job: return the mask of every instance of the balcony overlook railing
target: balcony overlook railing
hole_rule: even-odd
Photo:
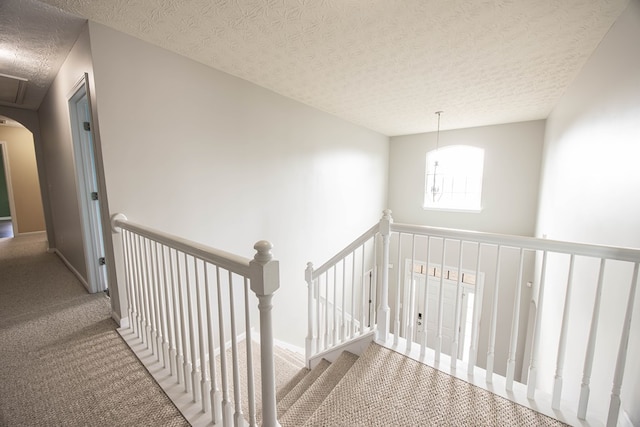
[[[245,425],[245,418],[251,426],[257,425],[257,417],[261,416],[263,426],[279,426],[276,416],[275,381],[271,311],[273,294],[279,287],[278,261],[272,259],[270,242],[260,241],[254,246],[256,253],[253,259],[248,259],[174,236],[129,221],[123,214],[112,216],[112,229],[121,235],[130,332],[146,347],[177,384],[181,384],[193,402],[199,403],[201,411],[209,414],[213,425],[231,426]],[[251,310],[256,297],[258,301],[260,337],[261,383],[261,411],[257,411],[253,360]],[[246,348],[246,360],[239,360],[238,337],[243,336]],[[246,390],[241,381],[240,366],[246,366]],[[230,346],[232,367],[227,366],[226,350]]]
[[[316,270],[310,262],[307,266],[308,304],[307,360],[322,355],[374,330],[376,341],[397,348],[402,344],[407,355],[418,345],[420,358],[443,368],[442,358],[448,359],[448,371],[493,391],[498,390],[506,397],[572,424],[598,419],[610,426],[617,426],[621,405],[621,388],[625,368],[640,260],[640,250],[533,238],[393,223],[390,211],[385,211],[382,220]],[[599,325],[607,325],[606,334],[619,334],[620,339],[615,363],[600,363],[597,369],[611,369],[612,383],[608,408],[597,413],[589,407],[595,352],[610,352],[596,345]],[[576,345],[576,322],[571,316],[578,309],[573,300],[577,288],[582,295],[590,289],[586,284],[594,284],[593,303],[588,321],[586,339]],[[603,289],[613,291],[628,292],[623,321],[612,326],[611,310],[601,310]],[[545,317],[551,315],[559,307],[555,334],[541,336]],[[582,360],[581,374],[566,375],[569,349],[572,361]],[[480,370],[484,379],[477,379]]]

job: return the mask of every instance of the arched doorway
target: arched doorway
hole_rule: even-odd
[[[45,231],[45,223],[33,134],[20,123],[5,116],[0,116],[0,175],[4,175],[0,179],[0,238],[12,237],[23,234],[36,233]]]

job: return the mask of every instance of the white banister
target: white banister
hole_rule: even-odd
[[[310,314],[309,337],[313,336],[314,327],[318,326],[318,343],[322,331],[325,335],[324,346],[318,345],[311,353],[332,348],[337,340],[342,344],[356,338],[356,318],[361,332],[370,326],[377,341],[461,378],[573,425],[586,418],[594,353],[599,350],[596,345],[597,326],[610,308],[600,314],[605,261],[615,260],[612,277],[626,264],[634,263],[636,268],[627,308],[611,395],[608,426],[616,425],[622,402],[620,394],[628,344],[640,253],[637,249],[559,241],[546,239],[394,223],[388,210],[379,222],[318,269],[308,271],[306,275],[317,282],[309,291],[310,307],[316,307],[316,315]],[[575,257],[602,260],[588,341],[579,402],[571,396],[562,396],[563,383],[575,376],[563,376],[565,359],[574,358],[581,347],[569,348],[569,328],[577,316],[571,309]],[[550,322],[542,317],[557,315],[559,333],[557,353],[548,343],[547,328]],[[562,302],[545,299],[545,288],[553,289],[555,298],[565,279],[567,285],[562,315],[554,309]],[[377,321],[365,323],[366,295],[376,302]],[[485,278],[495,273],[491,301],[483,302]],[[527,287],[534,283],[530,313],[523,312]],[[372,257],[377,287],[366,289]],[[569,261],[569,277],[565,278],[563,267],[555,262],[566,254]],[[457,265],[448,266],[446,260],[454,254],[453,244],[458,244]],[[593,273],[576,262],[581,282]],[[539,382],[552,385],[553,396],[536,389]],[[443,366],[440,362],[442,352],[447,353],[450,342],[450,366]],[[416,310],[420,310],[424,327],[416,331]],[[486,344],[486,365],[478,363],[478,351],[485,351]],[[420,355],[411,347],[414,342],[420,342]],[[458,355],[462,358],[467,369],[458,367]],[[365,255],[370,238],[375,247]],[[359,267],[361,271],[361,283],[355,284]],[[520,332],[528,321],[526,339]],[[488,338],[485,345],[479,346],[480,336]],[[350,263],[352,279],[349,284],[347,267]],[[362,261],[356,258],[356,250],[362,250]],[[361,310],[356,305],[357,295],[361,296]],[[557,359],[554,372],[549,358]],[[523,362],[523,372],[516,372],[516,367]],[[503,304],[505,295],[510,295],[508,304]],[[524,347],[528,360],[519,352]],[[344,301],[351,295],[351,307]],[[390,276],[390,268],[395,268],[395,276]],[[411,255],[407,236],[411,236]],[[426,241],[426,253],[421,241]],[[474,244],[478,253],[472,254]],[[502,333],[510,327],[509,335]]]
[[[382,342],[386,342],[388,338],[390,330],[390,309],[388,301],[389,283],[389,264],[390,226],[393,221],[391,215],[391,211],[387,209],[383,212],[383,216],[379,225],[379,232],[382,237],[382,259],[381,278],[380,301],[378,309],[377,318],[378,327],[377,332],[377,341]]]
[[[567,282],[563,312],[562,324],[560,333],[555,375],[552,399],[552,408],[556,410],[560,408],[563,382],[563,373],[568,327],[571,302],[573,273],[574,269],[575,256],[572,254],[570,258],[569,268]]]
[[[179,383],[184,382],[184,393],[188,393],[190,402],[199,403],[201,414],[210,411],[212,424],[227,427],[234,425],[256,425],[256,395],[255,390],[249,289],[257,295],[260,314],[262,409],[263,426],[279,426],[276,416],[275,397],[275,377],[273,357],[273,336],[271,316],[273,294],[279,287],[278,261],[272,259],[270,242],[260,241],[254,247],[257,252],[252,260],[240,257],[180,238],[128,221],[124,215],[113,215],[111,228],[122,235],[124,274],[126,288],[123,292],[130,304],[122,310],[129,315],[128,333],[136,342],[125,339],[134,351],[142,342],[154,358],[146,358],[146,353],[136,353],[152,364],[158,364],[151,373],[165,371]],[[243,313],[246,354],[246,400],[242,394],[237,328],[241,309]],[[230,335],[234,398],[229,397],[230,385],[227,376],[227,360],[225,333]],[[228,272],[228,294],[222,289],[221,270]],[[234,299],[239,289],[243,292],[244,304],[236,304]],[[248,419],[244,420],[243,403],[248,403]],[[209,272],[215,270],[215,283],[209,283]],[[174,401],[179,407],[187,402],[181,397]],[[189,419],[193,413],[186,405],[184,415]],[[243,280],[243,286],[237,286],[237,276]],[[217,322],[218,338],[214,333]],[[347,273],[343,264],[343,276]],[[347,299],[343,295],[343,307]],[[334,299],[339,294],[334,290]],[[218,354],[220,363],[215,362]],[[220,390],[218,380],[223,384]]]
[[[277,420],[276,403],[276,391],[273,352],[273,333],[271,313],[273,295],[279,288],[279,262],[272,259],[271,249],[272,245],[265,241],[259,241],[254,247],[257,252],[250,264],[251,288],[258,298],[259,302],[258,306],[260,313],[261,355],[262,389],[262,426],[267,427],[281,426]]]
[[[631,325],[632,316],[635,299],[635,295],[638,281],[638,277],[640,262],[635,262],[634,267],[633,274],[631,282],[623,326],[614,374],[614,378],[612,391],[606,426],[611,427],[617,426],[621,403],[620,395],[624,373],[627,355]]]
[[[590,392],[590,380],[592,371],[596,339],[599,320],[602,290],[604,279],[604,275],[606,259],[602,258],[601,260],[595,298],[589,335],[585,358],[583,374],[577,415],[580,420],[585,420]]]

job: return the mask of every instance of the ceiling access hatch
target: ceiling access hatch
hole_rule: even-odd
[[[21,78],[0,73],[0,102],[21,105],[24,100],[28,80]]]

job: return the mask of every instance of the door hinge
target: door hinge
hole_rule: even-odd
[[[100,257],[98,260],[98,264],[101,266],[106,264],[106,260],[105,257]]]
[[[83,122],[83,127],[85,131],[90,131],[91,129],[91,127],[90,122]]]
[[[98,192],[92,192],[91,195],[91,199],[95,201],[99,200],[98,199]]]

